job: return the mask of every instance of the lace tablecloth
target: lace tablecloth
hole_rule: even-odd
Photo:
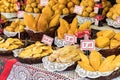
[[[32,64],[34,65],[23,64],[19,62],[18,62],[14,64],[12,69],[7,79],[8,80],[89,80],[84,78],[79,77],[77,73],[74,71],[70,71],[56,72],[50,72],[45,69],[42,64],[43,63],[39,64]],[[115,78],[117,79],[113,79],[116,80],[120,80],[120,78]]]

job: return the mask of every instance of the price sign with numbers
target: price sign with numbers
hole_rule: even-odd
[[[99,24],[99,20],[97,19],[95,19],[95,25],[98,25]]]
[[[98,7],[94,7],[94,13],[98,13],[99,9]]]
[[[117,17],[117,23],[120,24],[120,17]]]
[[[46,35],[43,35],[42,41],[40,41],[46,44],[51,45],[52,45],[53,41],[53,38],[50,37]]]
[[[49,0],[40,0],[40,5],[42,6],[46,6],[47,5]]]
[[[81,46],[80,44],[81,50],[95,50],[95,41],[93,40],[81,40]]]
[[[20,10],[20,2],[16,2],[17,6],[16,7],[17,10]]]
[[[72,35],[65,34],[65,38],[64,38],[66,42],[69,42],[71,44],[75,44],[77,41],[77,37],[76,37]]]
[[[74,9],[74,13],[78,14],[82,14],[83,8],[83,6],[81,6],[75,5]]]
[[[17,14],[18,19],[19,18],[23,18],[24,14],[24,11],[18,11]]]

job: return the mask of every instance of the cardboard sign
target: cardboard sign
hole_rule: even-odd
[[[74,9],[74,13],[78,14],[82,14],[83,10],[83,6],[81,6],[75,5]]]
[[[43,35],[42,41],[40,41],[46,44],[51,45],[52,45],[53,41],[53,38],[50,37],[46,35]]]
[[[40,0],[40,5],[42,6],[46,6],[47,5],[49,0]]]
[[[65,34],[65,38],[64,36],[65,41],[70,43],[71,44],[75,44],[77,41],[77,37],[76,37],[72,35]]]
[[[17,6],[16,7],[17,10],[20,10],[20,2],[16,2]]]
[[[94,7],[94,13],[98,13],[99,9],[98,7]]]
[[[95,25],[98,25],[99,24],[99,20],[97,19],[95,19]]]
[[[24,11],[18,11],[17,14],[18,19],[19,18],[23,18],[24,14]]]
[[[118,24],[120,24],[120,17],[116,17],[118,18],[116,19]]]
[[[93,40],[81,40],[81,45],[80,46],[81,50],[95,50],[95,41]]]

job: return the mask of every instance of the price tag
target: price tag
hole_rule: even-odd
[[[17,6],[16,7],[17,10],[20,10],[20,2],[16,2]]]
[[[82,14],[83,8],[83,6],[81,6],[75,5],[74,12],[74,13],[78,14]]]
[[[53,41],[53,38],[50,37],[46,35],[43,35],[42,41],[40,41],[46,44],[51,45],[52,45]]]
[[[75,44],[77,41],[77,37],[76,37],[72,35],[65,34],[65,38],[64,36],[65,41],[70,43],[71,44]]]
[[[95,25],[98,25],[99,24],[99,20],[97,19],[95,19]]]
[[[40,0],[40,5],[42,6],[46,6],[47,5],[49,0]]]
[[[120,24],[120,17],[117,17],[117,23]]]
[[[80,44],[81,50],[95,50],[95,41],[93,40],[81,40],[81,46]]]
[[[94,7],[94,13],[98,13],[99,9],[98,7]]]
[[[19,18],[23,18],[24,14],[24,11],[18,11],[17,14],[18,19]]]

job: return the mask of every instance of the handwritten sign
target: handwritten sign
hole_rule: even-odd
[[[77,37],[76,37],[72,35],[65,34],[65,38],[64,36],[65,41],[70,43],[71,44],[75,44],[77,41]]]
[[[81,50],[95,50],[95,41],[93,40],[81,40],[81,46],[80,44]]]
[[[42,6],[46,6],[47,5],[49,0],[40,0],[40,5]]]
[[[99,9],[98,7],[94,7],[94,13],[98,13]]]
[[[95,25],[98,25],[99,24],[99,20],[97,19],[95,19]]]
[[[16,7],[17,10],[20,10],[20,2],[16,2],[17,6]]]
[[[74,13],[78,14],[82,14],[83,8],[83,6],[81,6],[75,5],[74,9]]]
[[[120,24],[120,17],[117,17],[117,23]]]
[[[40,41],[46,44],[51,45],[52,45],[53,41],[53,38],[50,37],[46,35],[43,35],[42,41]]]
[[[18,11],[17,14],[18,19],[19,18],[23,18],[24,14],[24,11]]]

